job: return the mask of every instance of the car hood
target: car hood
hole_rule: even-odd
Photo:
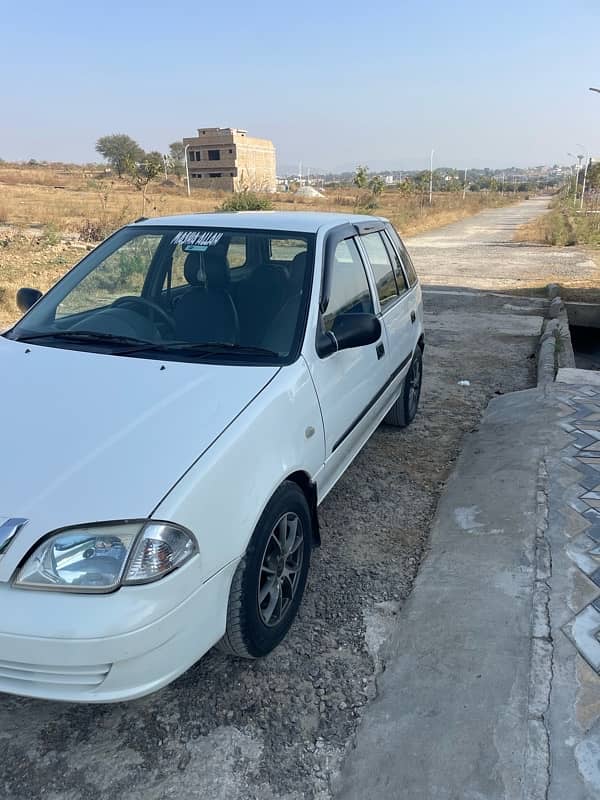
[[[29,521],[17,538],[24,541],[65,525],[104,520],[147,517],[182,474],[212,445],[222,432],[277,374],[279,367],[216,365],[113,356],[16,342],[0,337],[0,407],[2,411],[0,505],[0,525],[7,518],[25,518]]]

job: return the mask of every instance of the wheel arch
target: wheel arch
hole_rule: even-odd
[[[296,483],[303,492],[306,498],[310,508],[313,533],[313,545],[318,547],[321,543],[320,531],[317,507],[317,492],[316,485],[305,471],[296,471],[287,476],[283,482],[288,481]]]

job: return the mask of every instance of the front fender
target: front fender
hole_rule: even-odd
[[[325,456],[324,431],[316,392],[304,360],[300,358],[293,364],[282,368],[278,374],[177,483],[154,511],[152,516],[177,522],[194,532],[199,542],[202,581],[207,580],[225,565],[243,554],[264,508],[281,482],[294,473],[302,473],[311,481],[323,464]]]

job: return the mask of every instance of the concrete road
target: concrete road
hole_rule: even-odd
[[[520,244],[512,240],[517,227],[532,220],[548,210],[548,198],[535,198],[513,206],[487,210],[475,216],[406,241],[423,283],[432,286],[445,286],[529,294],[533,291],[541,292],[550,281],[581,291],[590,286],[597,287],[600,283],[600,268],[590,253],[575,247],[553,248]]]
[[[533,353],[541,324],[540,303],[479,293],[457,294],[438,291],[426,294],[427,346],[425,356],[425,381],[420,414],[406,432],[381,427],[321,508],[323,546],[315,554],[302,611],[287,641],[268,658],[258,662],[237,661],[212,652],[174,684],[154,696],[128,704],[112,706],[64,705],[0,696],[0,796],[5,800],[113,800],[190,800],[194,798],[217,800],[331,798],[331,785],[366,708],[376,695],[376,678],[381,668],[380,648],[401,616],[426,547],[434,511],[466,432],[474,430],[490,397],[534,385]],[[503,260],[495,256],[495,273],[514,274],[514,259],[525,265],[524,249],[497,245],[500,228],[507,243],[511,231],[526,215],[542,211],[544,205],[535,200],[518,208],[497,210],[414,240],[410,245],[425,281],[472,287],[491,253],[502,252]],[[469,386],[457,385],[462,378],[471,381]]]

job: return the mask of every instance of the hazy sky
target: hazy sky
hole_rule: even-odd
[[[0,18],[0,156],[6,160],[37,159],[76,161],[98,160],[93,147],[99,135],[121,132],[131,135],[146,149],[166,150],[169,142],[193,134],[199,126],[245,127],[251,134],[271,138],[277,147],[279,164],[341,169],[365,163],[372,168],[426,168],[431,148],[435,148],[435,163],[458,166],[499,166],[568,162],[580,143],[600,157],[600,95],[589,92],[587,87],[600,84],[600,5],[598,0],[422,0],[418,2],[314,0],[293,3],[277,0],[210,2],[116,2],[18,2],[7,0]]]

